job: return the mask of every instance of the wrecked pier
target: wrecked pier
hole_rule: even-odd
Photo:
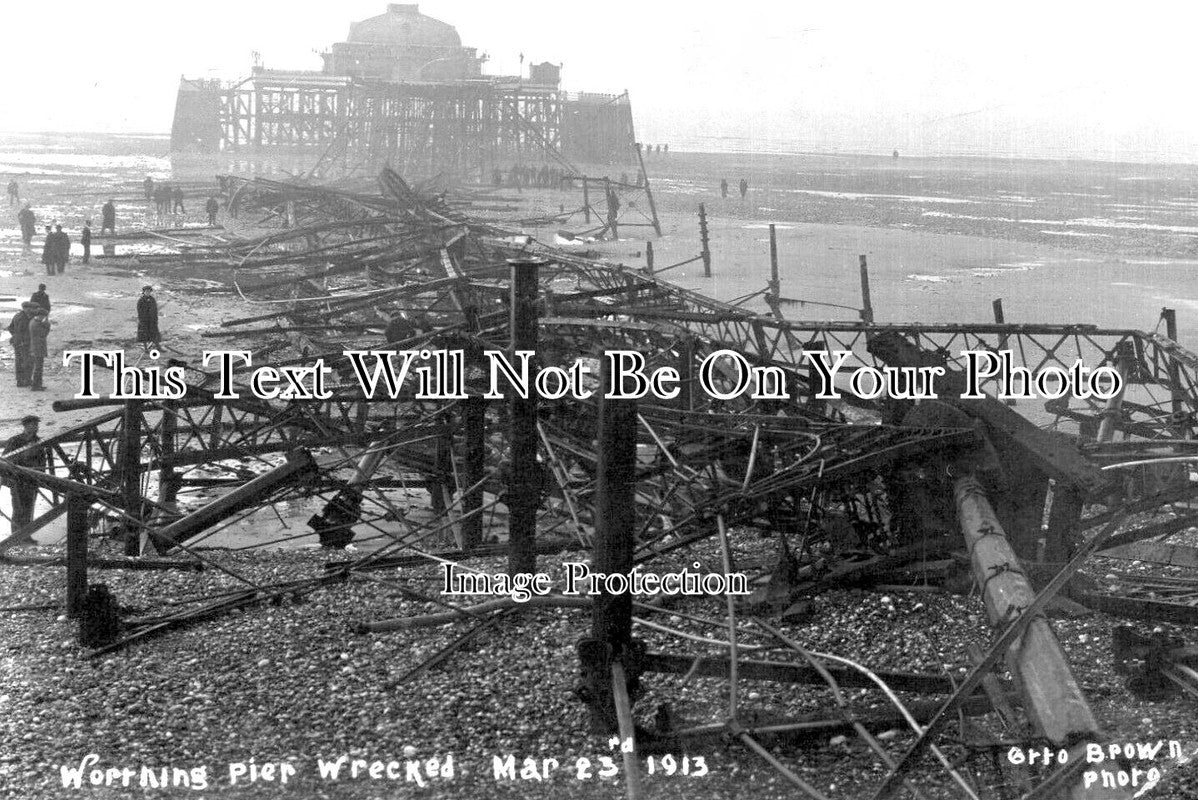
[[[863,261],[861,320],[819,323],[785,318],[774,278],[772,314],[761,314],[684,289],[657,273],[551,247],[471,215],[471,201],[414,187],[388,169],[373,188],[222,177],[223,201],[262,234],[140,233],[175,252],[153,257],[174,269],[197,270],[262,310],[209,332],[215,348],[247,351],[255,365],[329,368],[326,398],[260,398],[249,386],[250,365],[231,367],[238,398],[224,397],[219,371],[195,362],[138,363],[136,370],[180,369],[188,385],[181,399],[59,400],[58,408],[96,408],[94,419],[41,441],[51,465],[40,472],[0,459],[0,476],[35,482],[49,503],[25,533],[68,517],[68,602],[100,657],[184,626],[198,626],[243,607],[313,594],[332,584],[387,575],[405,595],[425,599],[439,610],[395,619],[384,607],[362,608],[359,630],[369,635],[433,625],[469,626],[425,670],[522,609],[555,605],[576,610],[577,662],[551,668],[572,671],[594,730],[634,740],[640,753],[702,749],[730,739],[769,763],[804,796],[825,796],[763,743],[846,733],[858,735],[886,770],[875,796],[922,791],[921,774],[938,770],[967,797],[986,794],[945,751],[954,743],[984,751],[1010,741],[1068,751],[1106,740],[1045,616],[1050,607],[1086,607],[1137,619],[1191,625],[1198,621],[1198,579],[1125,573],[1099,583],[1081,571],[1091,555],[1194,567],[1198,550],[1167,538],[1198,523],[1193,510],[1198,357],[1163,333],[1075,324],[875,323]],[[801,620],[821,592],[844,587],[949,587],[963,584],[981,592],[992,629],[964,678],[874,669],[844,653],[813,652],[769,620]],[[410,577],[414,570],[448,563],[469,573],[476,558],[506,557],[509,574],[535,573],[539,559],[566,552],[608,574],[700,563],[702,573],[732,573],[745,550],[755,553],[751,596],[707,601],[704,636],[677,635],[673,651],[651,650],[632,631],[649,624],[677,634],[675,598],[637,599],[626,593],[461,602],[438,597]],[[608,350],[642,352],[647,370],[670,367],[680,376],[677,396],[633,401],[487,399],[483,351],[536,350],[538,367],[603,367]],[[1065,397],[1047,402],[961,399],[966,352],[1009,352],[1022,369],[1111,366],[1126,379],[1118,399]],[[458,399],[430,400],[410,391],[364,393],[347,351],[462,351],[467,380]],[[127,614],[86,592],[105,569],[133,566],[221,570],[240,588],[217,595],[161,598],[162,606]],[[246,579],[224,562],[220,533],[241,521],[279,532],[253,538],[253,548],[315,542],[340,554],[305,580],[271,584]],[[633,710],[656,674],[706,675],[726,679],[727,710],[720,718],[679,725],[660,709],[652,729]],[[941,368],[944,379],[936,401],[855,394],[843,380],[832,386],[812,365],[812,354],[837,352],[871,368]],[[1133,632],[1119,636],[1131,683],[1182,697],[1198,692],[1192,652]],[[740,686],[749,681],[827,685],[833,699],[819,718],[761,720],[746,712]],[[1030,796],[1103,796],[1081,785],[1081,758],[1052,771],[1019,776]],[[785,375],[786,397],[753,398],[739,388],[741,362]],[[843,687],[878,689],[892,709],[855,714]],[[877,735],[900,726],[916,737],[905,753],[893,752]],[[1004,722],[1001,741],[973,724],[989,714]],[[700,364],[715,364],[705,379],[727,398],[699,390]],[[7,563],[55,568],[9,552]],[[629,796],[637,796],[634,759],[626,775]],[[280,506],[305,523],[281,525]],[[919,704],[898,700],[896,690],[920,695]]]

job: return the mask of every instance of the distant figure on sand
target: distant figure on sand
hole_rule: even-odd
[[[892,158],[894,159],[898,159],[899,157],[899,150],[895,149],[892,154]]]
[[[46,290],[46,284],[39,284],[38,290],[31,295],[29,302],[35,303],[48,311],[51,309],[51,301]]]
[[[206,203],[205,209],[208,215],[209,225],[211,227],[215,227],[217,223],[217,216],[219,208],[219,204],[215,197],[209,197]]]
[[[31,318],[28,324],[30,343],[30,363],[31,383],[30,387],[32,391],[46,391],[43,380],[44,362],[47,356],[47,341],[51,323],[48,317],[48,310],[38,305],[31,312]]]
[[[172,213],[177,212],[186,213],[184,205],[184,193],[181,187],[175,186],[172,191],[173,204]]]
[[[81,235],[81,242],[83,249],[82,263],[87,264],[90,260],[90,250],[92,235],[90,227],[90,220],[86,220]]]
[[[101,236],[106,230],[113,235],[115,235],[115,226],[116,212],[113,200],[109,199],[102,208],[102,223]]]
[[[11,179],[7,185],[7,193],[10,205],[20,205],[19,185],[15,179]]]
[[[744,199],[746,196],[748,188],[748,183],[746,179],[742,178],[739,183],[739,191],[741,199]]]
[[[142,294],[137,303],[138,326],[137,331],[137,340],[148,350],[150,344],[157,346],[160,342],[160,336],[158,324],[158,308],[156,300],[152,294],[153,286],[147,285],[143,287]]]
[[[150,200],[153,196],[154,192],[154,182],[152,177],[148,176],[143,180],[143,187],[146,200]]]
[[[726,199],[728,195],[728,183],[726,179],[721,179],[720,186],[721,196]]]
[[[69,258],[70,241],[69,237],[62,229],[62,225],[56,225],[56,229],[54,234],[53,259],[53,265],[57,274],[63,274],[65,271],[65,266]]]
[[[33,237],[36,231],[36,221],[35,216],[27,202],[18,214],[18,219],[25,248],[29,248]]]
[[[33,543],[33,538],[21,530],[30,524],[38,494],[38,484],[26,479],[16,478],[9,482],[12,500],[11,541]],[[21,450],[41,440],[38,434],[40,418],[35,415],[26,415],[21,421],[23,432],[7,440],[4,449],[4,455]],[[39,447],[19,456],[7,459],[14,465],[39,470],[45,470],[47,465],[46,451]]]

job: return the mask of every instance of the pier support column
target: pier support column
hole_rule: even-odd
[[[537,427],[538,398],[530,391],[528,398],[522,398],[513,392],[511,403],[511,484],[508,488],[509,508],[509,574],[532,573],[536,571],[536,551],[535,547],[536,517],[540,488],[540,472],[536,459],[539,442]],[[539,267],[545,263],[541,258],[509,259],[511,269],[510,358],[515,364],[517,351],[536,351],[538,342],[538,319]]]
[[[597,486],[592,572],[627,575],[632,570],[634,554],[637,410],[635,401],[606,399],[611,387],[607,359],[603,360],[601,384],[604,393],[599,398]],[[592,730],[597,733],[612,733],[619,729],[617,694],[627,689],[624,704],[629,707],[639,693],[639,681],[644,649],[631,637],[632,597],[631,591],[614,594],[604,590],[594,598],[591,636],[580,641],[578,647],[582,680],[576,694],[590,707]],[[623,686],[616,686],[612,679],[613,665],[621,665],[615,671],[624,681]]]

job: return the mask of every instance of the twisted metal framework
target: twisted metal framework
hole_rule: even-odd
[[[800,536],[804,547],[836,516],[852,521],[858,537],[847,549],[880,547],[864,567],[896,568],[919,542],[896,528],[889,493],[899,493],[895,477],[913,464],[943,463],[978,447],[979,433],[971,424],[893,425],[885,402],[846,395],[840,404],[819,399],[811,359],[816,352],[851,351],[859,364],[886,368],[903,347],[960,375],[963,351],[1011,351],[1019,368],[1122,365],[1130,381],[1120,406],[1066,397],[1028,415],[1072,436],[1061,448],[1089,470],[1136,458],[1154,461],[1192,455],[1198,357],[1157,333],[1083,325],[891,324],[792,321],[752,313],[637,270],[564,253],[465,216],[452,202],[415,191],[394,173],[384,172],[380,194],[261,180],[221,179],[231,208],[276,228],[254,239],[176,241],[179,262],[204,268],[263,309],[256,316],[226,322],[209,336],[235,342],[276,366],[328,365],[331,399],[263,400],[251,396],[239,366],[238,399],[217,398],[218,375],[187,366],[189,392],[183,400],[78,401],[58,405],[121,406],[41,442],[51,459],[44,472],[0,460],[0,476],[38,483],[46,508],[25,532],[40,529],[65,512],[69,495],[86,497],[97,520],[92,531],[118,531],[130,554],[159,550],[219,564],[219,554],[198,547],[238,520],[281,507],[315,513],[301,532],[240,540],[241,547],[300,542],[372,542],[368,554],[311,579],[306,589],[401,558],[466,557],[500,541],[507,527],[507,404],[491,400],[472,434],[465,400],[420,400],[407,390],[387,399],[365,396],[342,353],[349,350],[504,349],[510,344],[509,259],[542,257],[539,364],[566,367],[612,349],[641,351],[649,369],[674,365],[684,377],[678,399],[641,404],[637,429],[635,561],[645,563],[739,525]],[[594,536],[597,481],[596,402],[572,400],[543,404],[537,427],[541,475],[537,534],[547,546],[589,547]],[[712,398],[693,383],[697,363],[720,350],[737,352],[755,366],[778,366],[787,375],[787,399]],[[298,588],[290,585],[249,587],[132,625],[126,641]],[[1075,478],[1082,494],[1073,532],[1102,525],[1107,511],[1081,515],[1084,506],[1106,502],[1119,483]],[[1140,484],[1142,512],[1161,512],[1194,494],[1184,476],[1156,494]],[[1052,447],[992,410],[986,419],[1040,454]],[[1170,596],[1176,609],[1193,607],[1193,583],[1141,584]],[[738,383],[726,363],[713,372],[721,388]],[[482,543],[465,536],[467,526],[482,527]],[[468,394],[478,396],[479,376],[471,374]],[[310,462],[285,455],[311,452]],[[1109,434],[1094,436],[1105,419]]]

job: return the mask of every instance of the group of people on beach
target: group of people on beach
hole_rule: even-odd
[[[52,324],[50,317],[52,303],[46,282],[40,284],[6,324],[14,354],[15,386],[37,392],[47,391],[44,375]],[[40,418],[35,414],[28,414],[21,419],[22,432],[3,440],[3,455],[13,464],[39,470],[47,470],[49,454],[45,447],[30,447],[41,441],[39,434]],[[12,506],[11,522],[13,535],[8,543],[33,543],[32,537],[23,531],[32,521],[38,494],[37,482],[16,478],[5,480],[5,486],[10,490]],[[136,304],[137,324],[136,339],[146,350],[161,346],[158,304],[151,285],[143,287]],[[71,238],[61,224],[46,225],[42,259],[49,275],[63,274],[70,254]],[[10,204],[19,206],[17,217],[26,251],[30,249],[37,230],[37,218],[29,202],[21,202],[19,182],[13,177],[6,186]],[[116,207],[112,198],[101,207],[102,235],[115,235]],[[91,220],[86,220],[80,235],[84,263],[89,263],[92,238]],[[208,204],[210,223],[214,224],[218,206],[214,198]]]
[[[56,222],[51,225],[46,225],[42,256],[42,261],[49,275],[63,274],[70,255],[71,240],[61,224]],[[37,218],[28,201],[18,211],[17,218],[23,243],[26,250],[30,249],[36,232]],[[102,227],[101,236],[106,234],[115,235],[116,209],[114,201],[110,198],[101,208]],[[82,263],[90,263],[92,237],[91,220],[87,219],[80,233],[80,240],[83,250]],[[14,180],[9,183],[10,199],[14,196],[19,199],[19,188]]]
[[[747,179],[741,178],[738,185],[739,193],[742,200],[746,197],[748,189],[748,184]],[[726,178],[722,178],[720,184],[721,198],[727,198],[729,194],[729,185]]]
[[[186,214],[185,200],[187,195],[181,186],[167,182],[155,182],[152,176],[147,176],[143,182],[143,188],[146,200],[154,200],[157,215],[160,219],[168,215],[180,213]],[[208,223],[210,227],[216,227],[219,204],[215,197],[209,196],[204,207],[208,217]]]
[[[44,391],[43,377],[44,361],[47,356],[47,344],[51,323],[49,319],[50,303],[45,284],[39,284],[38,289],[13,317],[7,328],[15,353],[15,364],[14,369],[17,387],[30,389],[34,391]]]
[[[7,326],[14,352],[14,370],[17,387],[46,392],[44,381],[44,366],[48,353],[48,341],[52,323],[50,317],[51,301],[46,284],[42,283],[21,306]],[[48,454],[43,448],[30,448],[40,440],[38,433],[40,418],[30,413],[21,419],[23,432],[6,440],[3,453],[12,464],[44,471],[48,466]],[[8,480],[12,501],[11,523],[14,543],[32,543],[32,538],[21,530],[31,523],[39,486],[35,482],[17,478]],[[147,349],[160,346],[159,312],[152,285],[145,285],[137,303],[137,340]]]
[[[159,216],[177,213],[186,213],[184,201],[185,193],[181,186],[175,185],[166,182],[156,183],[150,175],[143,180],[145,199],[155,201],[156,211]]]

